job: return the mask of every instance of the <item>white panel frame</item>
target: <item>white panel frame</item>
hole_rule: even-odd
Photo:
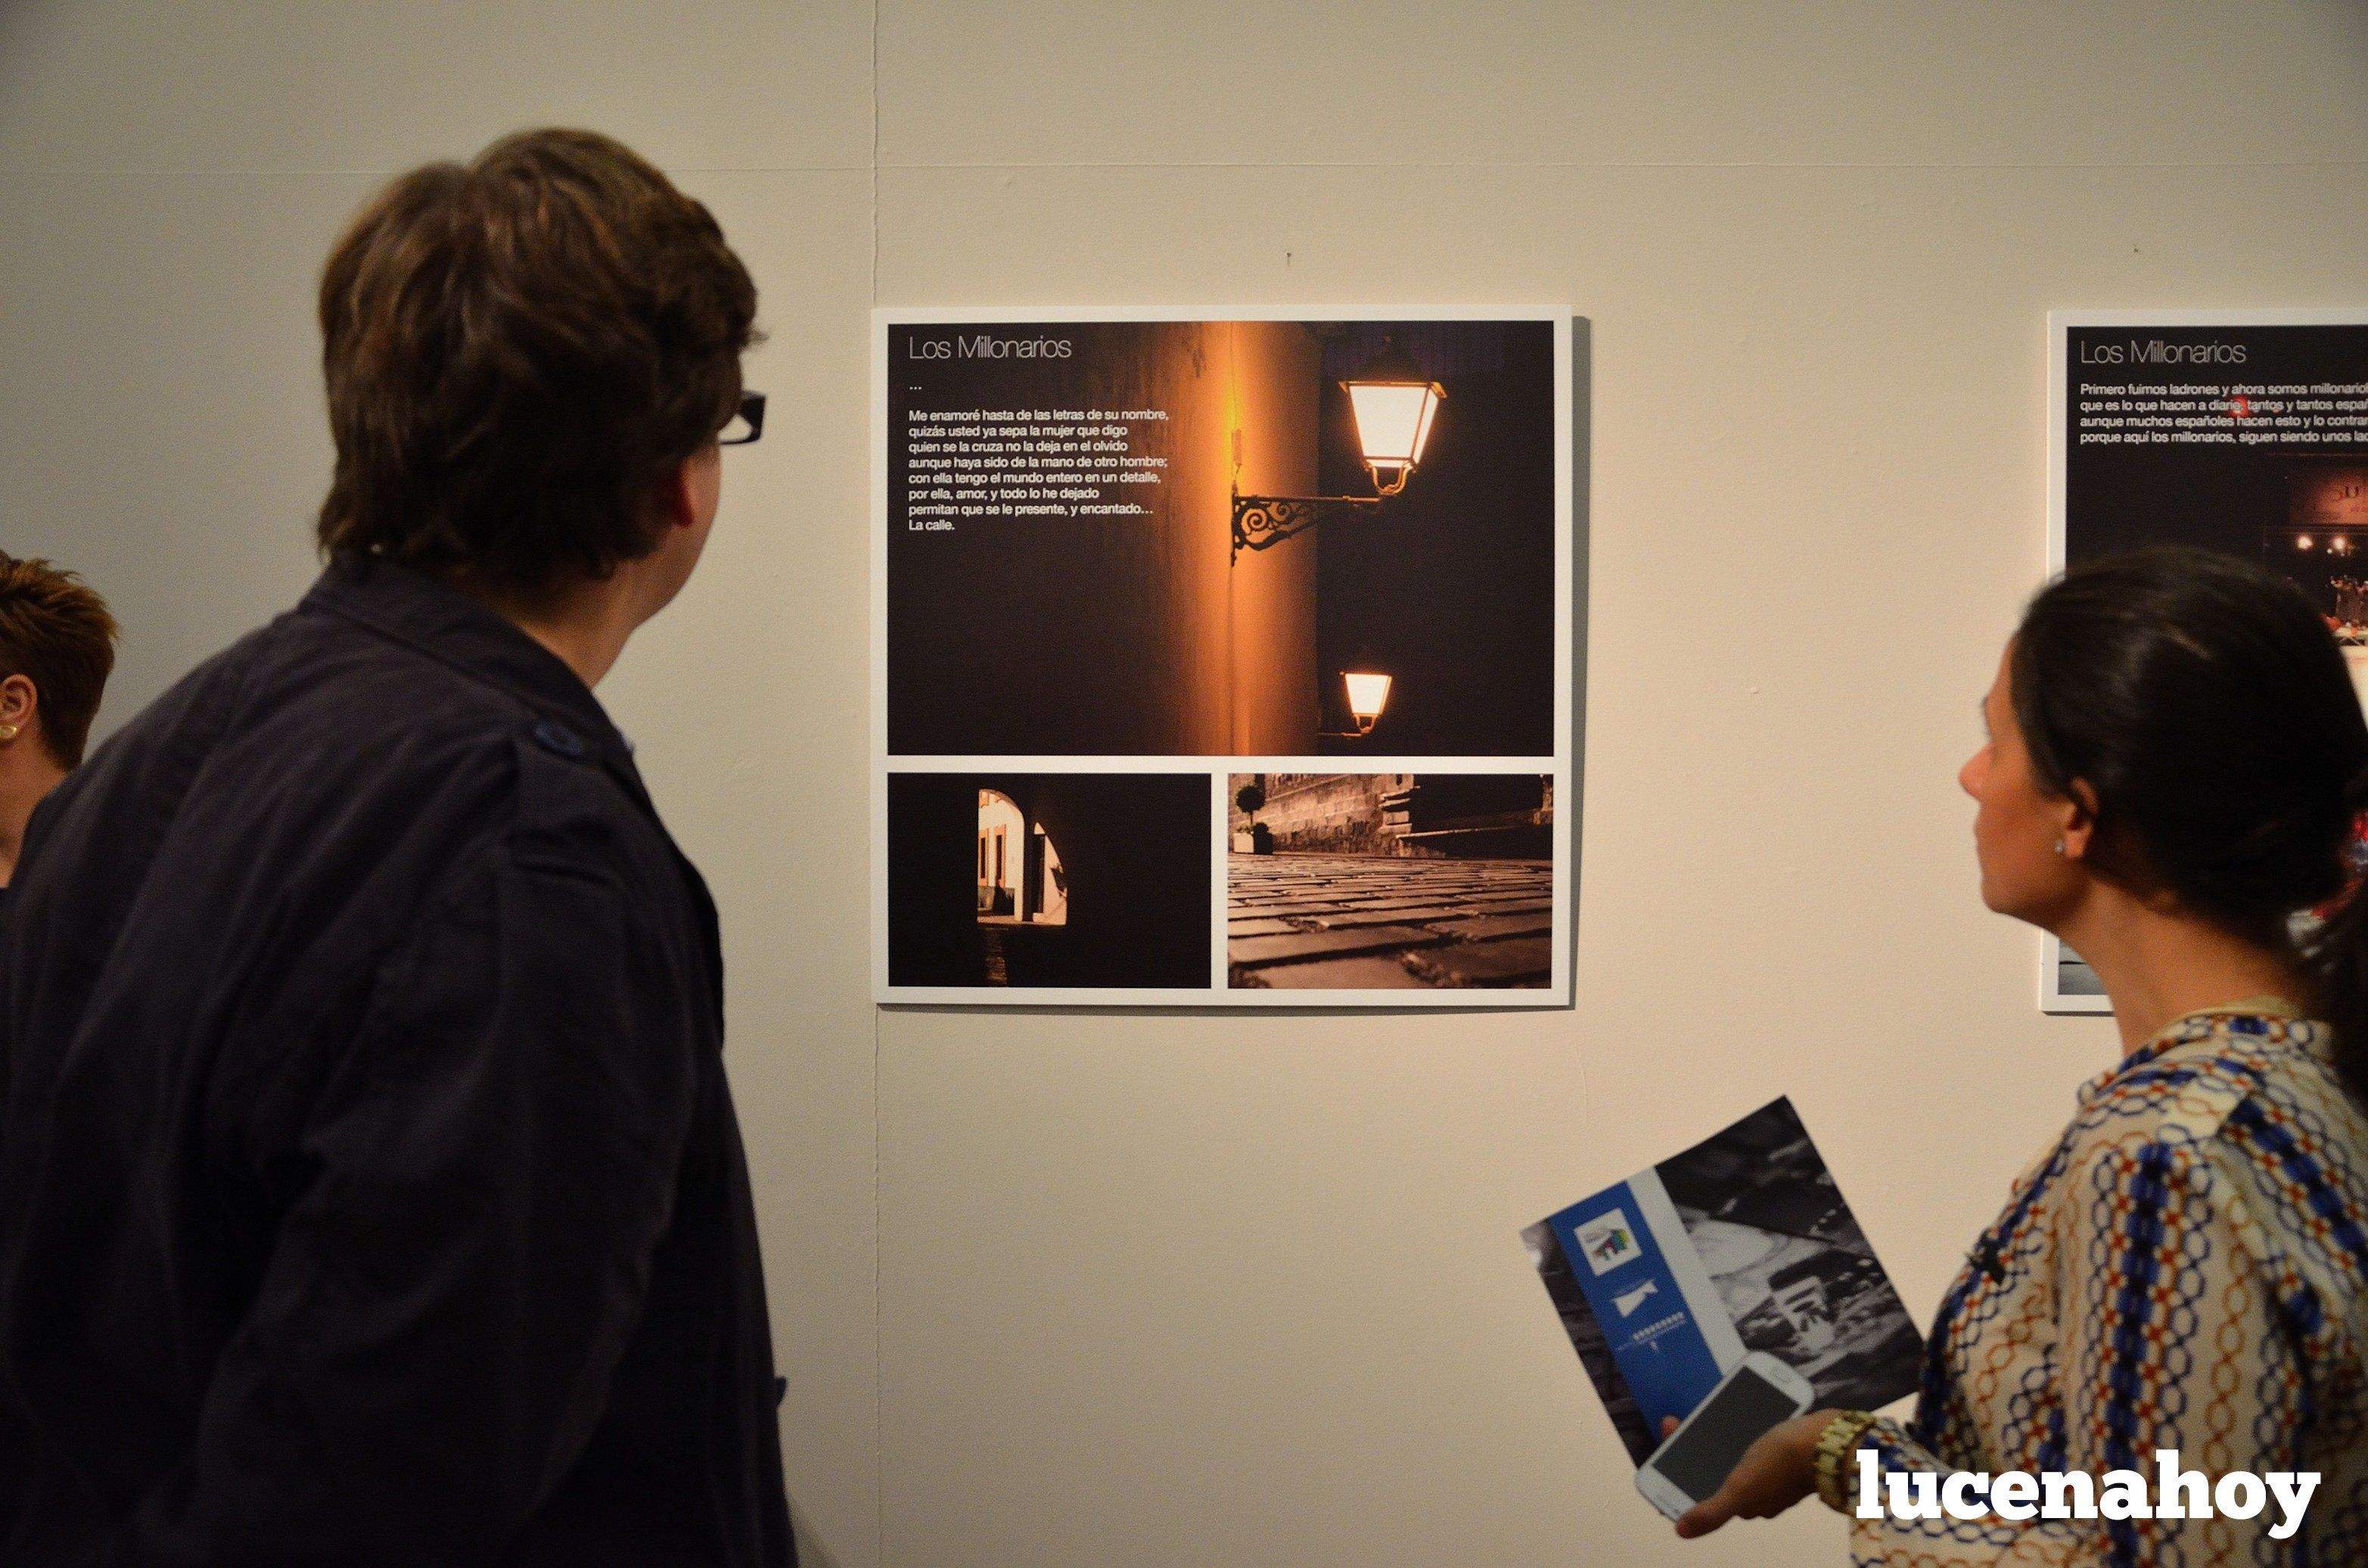
[[[1574,778],[1574,313],[1566,307],[1395,305],[1392,306],[1211,309],[1031,306],[877,307],[871,321],[871,954],[873,1001],[879,1005],[1092,1007],[1488,1009],[1565,1007],[1573,1004],[1577,891]],[[1555,464],[1554,755],[1547,756],[1392,756],[1349,759],[1338,756],[1029,755],[892,756],[887,750],[888,343],[892,326],[917,324],[963,325],[1026,322],[1407,322],[1411,321],[1543,321],[1553,328]],[[1226,775],[1275,772],[1551,773],[1555,791],[1551,971],[1543,988],[1234,990],[1225,985]],[[1212,779],[1211,988],[913,986],[891,984],[888,978],[887,782],[890,772],[1208,773]]]

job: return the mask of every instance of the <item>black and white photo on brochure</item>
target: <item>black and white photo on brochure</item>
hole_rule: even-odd
[[[1582,636],[1574,509],[1573,320],[1565,310],[1456,308],[1281,315],[1071,309],[881,310],[874,319],[873,642],[875,986],[882,1001],[1063,1001],[1050,993],[1093,986],[1097,1005],[1270,1005],[1298,988],[1301,1005],[1429,1004],[1568,1000],[1577,648]],[[1015,963],[916,965],[895,928],[918,905],[889,886],[892,871],[917,863],[896,841],[918,818],[894,808],[906,773],[1196,777],[1205,805],[1135,820],[1175,858],[1197,851],[1208,870],[1208,971],[1190,981]],[[1404,863],[1331,869],[1427,886],[1440,918],[1388,952],[1318,922],[1351,913],[1315,896],[1261,947],[1370,960],[1317,967],[1223,960],[1238,903],[1289,900],[1228,879],[1316,875],[1316,864],[1229,861],[1235,775],[1403,778],[1412,783],[1417,830],[1360,850]],[[1480,837],[1438,832],[1461,815],[1524,820],[1518,853],[1479,854]],[[1438,897],[1499,872],[1520,887],[1452,911]],[[989,945],[1051,950],[1045,918],[1026,918]],[[1019,897],[973,868],[975,898]],[[1090,882],[1097,872],[1064,845],[1063,873]],[[1505,860],[1497,872],[1433,862]]]
[[[2061,312],[2051,313],[2050,571],[2150,545],[2180,544],[2218,551],[2266,565],[2292,578],[2315,600],[2343,651],[2356,687],[2368,699],[2368,311],[2260,310],[2246,312]],[[2043,937],[2041,1006],[2051,1012],[2104,1012],[2111,1006],[2093,971],[2054,937]]]

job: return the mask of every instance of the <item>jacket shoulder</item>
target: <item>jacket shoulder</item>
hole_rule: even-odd
[[[605,778],[588,743],[505,687],[336,616],[299,608],[250,633],[186,676],[98,750],[53,796],[52,826],[95,851],[108,840],[160,840],[168,822],[201,826],[204,843],[246,843],[251,858],[286,871],[305,867],[342,882],[403,866],[427,872],[435,863],[514,846],[552,857],[603,857],[633,809],[620,785]]]
[[[622,881],[639,881],[667,849],[665,841],[590,741],[564,721],[543,715],[530,715],[510,727],[503,741],[510,757],[516,790],[507,843],[514,860],[547,869],[604,874]]]
[[[2105,1090],[2083,1111],[2076,1150],[2106,1149],[2144,1142],[2198,1146],[2213,1141],[2229,1116],[2259,1083],[2258,1074],[2238,1060],[2216,1058],[2152,1063],[2134,1070]]]

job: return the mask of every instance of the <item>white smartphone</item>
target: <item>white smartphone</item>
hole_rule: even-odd
[[[1636,1487],[1663,1515],[1673,1520],[1719,1490],[1749,1446],[1771,1428],[1806,1411],[1814,1396],[1811,1385],[1799,1372],[1767,1354],[1753,1351],[1726,1374],[1710,1394],[1647,1459],[1636,1473]]]

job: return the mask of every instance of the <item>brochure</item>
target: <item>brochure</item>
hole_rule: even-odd
[[[1658,1446],[1661,1418],[1687,1416],[1748,1352],[1764,1351],[1799,1370],[1816,1390],[1813,1408],[1877,1409],[1917,1389],[1922,1356],[1922,1339],[1789,1099],[1780,1098],[1700,1143],[1526,1228],[1522,1237],[1577,1350],[1633,1458],[1639,1464]]]

